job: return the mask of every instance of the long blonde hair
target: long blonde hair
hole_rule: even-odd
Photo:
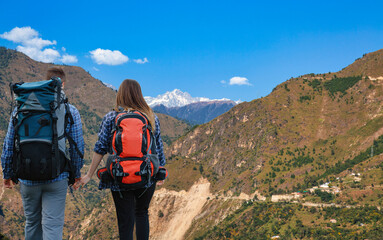
[[[125,79],[121,84],[119,88],[117,93],[116,104],[116,111],[118,111],[119,107],[123,108],[125,110],[137,110],[145,114],[149,121],[152,127],[153,131],[155,130],[155,116],[153,111],[146,102],[142,94],[141,88],[138,82],[134,80],[130,79]]]

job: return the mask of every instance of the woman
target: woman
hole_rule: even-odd
[[[111,190],[116,209],[120,239],[133,239],[133,227],[136,220],[136,235],[138,240],[149,238],[149,227],[148,210],[151,199],[155,190],[155,185],[162,185],[164,181],[158,181],[149,187],[135,190],[126,191],[120,190],[118,184],[114,183],[106,183],[100,182],[99,189],[103,189],[110,188]],[[122,83],[118,91],[116,101],[116,109],[133,110],[137,110],[146,115],[153,130],[160,166],[165,166],[165,157],[163,151],[163,145],[160,133],[160,124],[158,119],[146,102],[143,97],[139,83],[135,80],[126,79]],[[108,153],[112,153],[112,130],[115,129],[115,118],[119,112],[111,111],[104,116],[100,129],[98,140],[95,145],[91,166],[88,172],[74,187],[77,188],[86,184],[91,179],[104,155]]]

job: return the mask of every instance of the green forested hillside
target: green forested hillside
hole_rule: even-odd
[[[278,236],[282,239],[380,239],[383,234],[383,211],[379,210],[375,207],[363,207],[349,208],[329,207],[321,208],[304,206],[291,203],[267,203],[245,202],[242,206],[232,214],[227,217],[222,223],[208,230],[203,235],[195,236],[195,240],[208,239],[266,239]]]

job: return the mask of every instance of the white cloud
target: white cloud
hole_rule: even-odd
[[[41,39],[43,38],[34,38],[32,39],[28,39],[22,42],[21,44],[26,46],[31,47],[38,49],[41,49],[47,46],[51,45],[55,45],[58,43],[54,40],[55,41],[46,40]]]
[[[57,41],[45,40],[40,37],[38,31],[35,30],[28,26],[26,27],[14,27],[11,31],[0,34],[1,38],[20,44],[15,48],[19,51],[22,52],[28,56],[35,60],[44,62],[49,63],[60,61],[64,63],[74,63],[78,61],[76,56],[66,54],[61,57],[61,54],[54,47],[50,48],[44,48],[52,45],[57,45]],[[64,52],[67,50],[63,47],[60,49]]]
[[[20,28],[18,27],[13,28],[10,32],[6,32],[0,35],[0,37],[13,42],[18,43],[26,47],[36,48],[37,49],[41,49],[47,46],[54,45],[58,44],[57,43],[56,41],[44,40],[42,38],[38,37],[39,33],[35,30],[30,27],[24,27]]]
[[[98,68],[94,67],[92,68],[96,71],[100,71]]]
[[[97,64],[102,65],[100,64],[113,65],[119,65],[125,63],[129,61],[129,58],[121,53],[120,51],[116,50],[112,51],[112,50],[98,48],[98,49],[91,51],[90,50],[91,57]]]
[[[244,77],[240,77],[236,76],[234,78],[233,76],[230,80],[229,85],[247,85],[251,86],[251,85],[248,80],[248,79]]]
[[[146,57],[143,59],[134,59],[133,61],[137,63],[138,64],[144,64],[149,62],[147,58]]]
[[[219,81],[223,84],[226,84],[226,81],[224,80]]]
[[[38,32],[30,27],[24,27],[20,28],[18,27],[13,28],[10,32],[6,32],[0,35],[0,37],[13,42],[18,43],[22,43],[27,40],[35,38],[38,36]]]
[[[65,64],[75,63],[79,62],[78,61],[77,57],[73,55],[66,54],[62,56],[61,61],[62,62]]]
[[[25,54],[35,60],[47,63],[49,63],[53,62],[59,58],[60,58],[60,54],[57,50],[51,49],[47,49],[41,50],[36,48],[30,47],[21,46],[17,46],[17,50]]]

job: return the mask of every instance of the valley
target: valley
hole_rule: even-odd
[[[165,144],[166,166],[170,174],[164,185],[156,190],[150,209],[151,239],[272,239],[379,239],[383,234],[383,110],[383,49],[365,55],[339,72],[322,74],[308,74],[292,78],[278,85],[268,96],[235,105],[226,112],[203,124],[193,126],[170,116],[158,113],[161,124],[161,133]],[[64,235],[64,239],[117,239],[116,218],[110,192],[97,190],[98,179],[94,177],[88,185],[79,191],[68,192]],[[86,172],[89,167],[93,147],[102,117],[113,108],[114,91],[79,67],[61,66],[68,75],[68,86],[65,90],[71,103],[78,107],[82,118],[86,145],[85,165],[82,172]],[[0,48],[0,104],[0,138],[4,137],[9,119],[10,95],[7,86],[11,81],[34,81],[42,78],[42,73],[51,65],[34,61],[17,51]],[[21,200],[18,191],[18,186],[13,190],[5,190],[0,182],[0,232],[11,239],[22,239],[24,222]]]
[[[205,224],[200,220],[207,215],[211,214],[212,208],[208,213],[206,210],[207,206],[212,205],[222,206],[229,202],[232,208],[229,213],[236,212],[241,206],[250,204],[251,205],[273,204],[278,205],[282,203],[300,208],[304,207],[321,211],[326,208],[345,209],[362,209],[366,206],[362,204],[354,204],[338,203],[331,201],[315,198],[315,190],[320,190],[335,195],[342,195],[345,193],[337,187],[328,188],[328,185],[305,190],[304,193],[295,193],[280,195],[273,195],[268,198],[254,193],[250,196],[242,193],[238,196],[232,196],[230,192],[226,195],[212,194],[209,189],[210,183],[205,179],[199,179],[191,188],[188,192],[184,191],[179,192],[162,189],[156,191],[152,202],[150,215],[154,218],[160,220],[151,222],[153,234],[151,235],[151,239],[172,239],[176,240],[183,239],[195,239],[195,235],[189,235],[185,236],[186,233],[190,234],[190,223],[192,222],[199,227]],[[220,219],[216,219],[210,227],[219,226],[225,218]],[[382,215],[380,204],[370,204],[371,207],[376,207],[376,211],[379,211]],[[375,186],[375,190],[382,191],[383,185]],[[170,206],[175,209],[162,208],[162,206]],[[335,219],[328,219],[328,223],[336,221]]]

